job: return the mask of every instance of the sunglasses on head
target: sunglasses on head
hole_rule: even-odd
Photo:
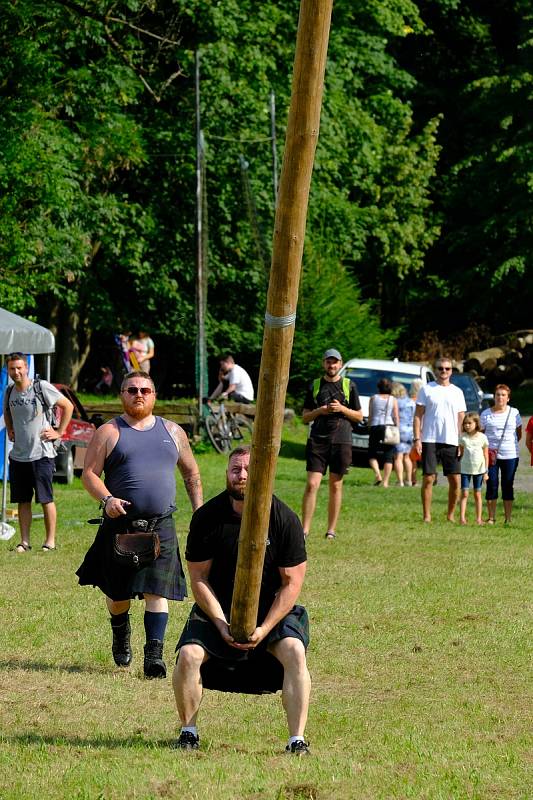
[[[7,355],[6,360],[13,360],[17,359],[24,358],[24,354],[20,352],[14,352]]]
[[[142,387],[130,386],[122,391],[126,392],[131,395],[135,395],[139,393],[143,395],[148,395],[153,392],[152,388],[148,387]]]

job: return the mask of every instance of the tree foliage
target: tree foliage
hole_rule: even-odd
[[[96,0],[88,4],[78,0],[0,0],[0,237],[0,304],[53,326],[60,343],[55,375],[74,383],[90,350],[93,332],[110,333],[120,327],[144,327],[154,335],[173,337],[170,370],[191,375],[195,333],[195,53],[200,52],[202,125],[206,146],[209,258],[207,342],[211,355],[227,349],[256,362],[260,353],[274,210],[269,100],[272,90],[276,96],[278,152],[281,157],[289,101],[299,1],[254,3],[250,0]],[[362,354],[358,326],[365,328],[365,354],[388,354],[400,329],[404,338],[434,324],[433,315],[442,313],[450,326],[463,324],[465,316],[492,315],[507,322],[517,292],[525,309],[531,298],[526,275],[531,256],[531,40],[531,15],[524,0],[504,0],[497,5],[468,0],[335,0],[320,133],[311,193],[295,349],[304,371],[319,352],[317,331],[335,331],[348,357]]]

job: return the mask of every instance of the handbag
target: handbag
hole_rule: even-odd
[[[400,433],[399,428],[395,425],[385,425],[384,428],[383,440],[383,444],[390,445],[396,445],[400,443]]]
[[[140,568],[156,560],[160,554],[160,543],[159,534],[153,531],[145,532],[135,532],[116,533],[114,536],[113,556],[116,563],[122,566],[132,568]]]
[[[399,426],[392,424],[385,424],[383,436],[382,443],[386,445],[396,445],[400,443],[400,435]],[[387,416],[389,403],[390,403],[390,394],[389,396],[385,410],[385,421]]]
[[[488,448],[488,465],[492,466],[496,465],[497,461],[498,453],[504,437],[511,410],[511,408],[509,408],[502,433],[499,440],[497,448]]]

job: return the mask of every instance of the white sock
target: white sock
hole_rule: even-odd
[[[189,732],[198,737],[198,733],[197,726],[182,726],[181,731],[182,732]]]
[[[305,741],[304,736],[300,735],[296,735],[298,736],[293,736],[289,737],[288,745],[290,746],[293,743],[297,741]]]

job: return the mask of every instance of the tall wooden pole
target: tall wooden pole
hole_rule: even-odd
[[[333,0],[302,0],[298,28],[291,99],[282,169],[277,200],[271,271],[268,295],[249,477],[239,541],[238,559],[232,603],[230,628],[235,640],[245,642],[256,627],[260,587],[268,530],[272,494],[278,454],[280,449],[286,391],[291,357],[311,177],[318,136],[327,50]]]

